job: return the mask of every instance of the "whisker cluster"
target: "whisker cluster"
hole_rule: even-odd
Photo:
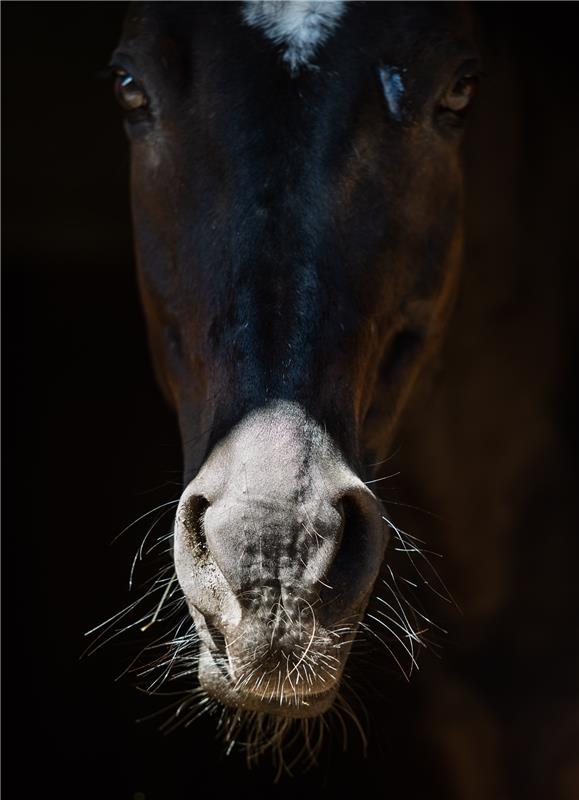
[[[217,731],[225,746],[225,753],[230,754],[235,748],[245,755],[247,765],[250,769],[260,763],[264,757],[269,757],[274,768],[276,782],[285,774],[291,777],[297,771],[304,772],[317,766],[324,747],[338,735],[343,752],[350,746],[350,727],[355,731],[365,754],[367,747],[367,739],[364,729],[353,706],[345,696],[342,690],[337,695],[331,708],[322,714],[311,718],[296,718],[234,708],[223,707],[217,724]]]
[[[147,694],[170,698],[169,704],[140,721],[163,718],[159,728],[164,735],[188,727],[204,716],[213,717],[227,755],[235,750],[243,752],[249,767],[259,762],[266,755],[272,758],[277,777],[315,767],[326,741],[337,734],[344,749],[348,746],[350,731],[354,730],[365,751],[367,745],[366,724],[361,721],[359,710],[365,707],[352,686],[351,676],[342,669],[348,652],[363,666],[365,655],[377,667],[376,646],[387,653],[389,660],[408,681],[414,670],[419,670],[418,651],[434,643],[426,636],[445,631],[425,613],[414,594],[423,585],[448,602],[454,602],[430,559],[437,555],[426,549],[422,541],[399,528],[385,513],[382,518],[393,536],[395,550],[405,555],[414,572],[414,580],[395,574],[389,563],[385,562],[377,593],[371,601],[363,620],[355,624],[348,617],[323,630],[317,624],[314,606],[301,598],[296,598],[297,613],[290,615],[280,602],[270,610],[271,632],[241,646],[236,639],[228,640],[218,632],[211,631],[219,651],[211,656],[232,677],[231,693],[243,702],[244,695],[272,704],[272,713],[225,705],[210,696],[197,682],[201,642],[175,573],[172,557],[173,528],[152,540],[155,526],[178,501],[171,501],[143,515],[124,530],[160,511],[145,533],[131,563],[129,589],[133,587],[138,565],[146,559],[157,559],[157,571],[144,583],[139,596],[119,612],[86,633],[94,638],[85,653],[89,655],[120,636],[134,630],[149,636],[149,640],[118,677],[134,675],[139,689]],[[317,716],[291,715],[291,708],[307,710],[309,697],[336,686],[340,685],[330,709]],[[280,617],[287,635],[285,647],[274,641]],[[151,641],[149,630],[162,631]],[[290,708],[290,716],[280,707]]]
[[[389,516],[383,515],[383,520],[393,535],[394,541],[394,551],[404,553],[414,573],[414,580],[395,574],[389,562],[385,561],[377,592],[373,597],[361,626],[368,634],[384,648],[397,666],[405,679],[409,681],[414,670],[419,670],[418,655],[420,649],[428,647],[432,649],[438,647],[436,635],[448,633],[444,628],[432,620],[423,609],[417,595],[420,588],[425,587],[447,603],[456,604],[431,559],[441,555],[425,548],[423,541],[398,527]]]

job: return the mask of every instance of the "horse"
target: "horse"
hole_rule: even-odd
[[[183,488],[175,515],[173,549],[175,574],[166,586],[183,594],[191,628],[178,644],[196,668],[203,701],[234,710],[233,740],[242,716],[254,726],[258,751],[280,740],[296,721],[308,727],[336,709],[349,713],[341,694],[360,639],[377,640],[404,674],[417,669],[417,654],[442,627],[407,592],[419,585],[454,603],[423,542],[397,520],[410,510],[378,495],[389,489],[397,435],[407,436],[402,456],[439,506],[453,506],[453,521],[439,528],[439,546],[452,555],[451,573],[475,640],[501,603],[505,585],[502,532],[515,526],[508,505],[495,501],[495,526],[472,510],[473,488],[479,478],[492,487],[523,473],[529,454],[543,447],[547,431],[531,424],[497,466],[497,480],[488,481],[484,458],[459,498],[453,494],[460,457],[485,451],[484,412],[475,433],[460,431],[461,450],[446,433],[465,419],[451,408],[457,385],[485,391],[469,374],[444,380],[445,335],[472,311],[456,301],[465,249],[464,163],[461,149],[483,70],[471,12],[459,3],[362,3],[259,0],[239,3],[135,3],[130,6],[121,40],[112,58],[116,93],[131,148],[131,193],[139,285],[156,379],[178,419],[184,459]],[[473,734],[471,752],[484,751],[486,796],[502,797],[500,770],[483,721]],[[469,690],[437,672],[431,709],[465,703],[479,709]],[[489,534],[482,565],[475,564],[461,527],[467,519],[471,538]],[[415,576],[401,578],[394,568],[399,553],[411,562]],[[456,756],[454,730],[445,737]]]

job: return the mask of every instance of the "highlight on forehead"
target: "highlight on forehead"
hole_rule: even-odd
[[[309,64],[319,46],[327,40],[339,22],[346,8],[346,3],[339,0],[244,0],[242,14],[245,22],[252,27],[260,29],[270,41],[284,49],[282,58],[292,73]]]

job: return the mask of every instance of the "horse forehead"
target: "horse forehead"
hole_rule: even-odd
[[[243,20],[250,26],[259,29],[272,43],[283,48],[283,59],[291,71],[306,65],[311,61],[319,47],[326,42],[339,23],[345,11],[346,3],[341,0],[244,0],[242,11]]]

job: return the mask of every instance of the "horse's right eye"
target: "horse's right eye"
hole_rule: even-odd
[[[145,92],[130,73],[122,69],[116,69],[115,74],[114,90],[117,100],[122,108],[128,112],[134,112],[148,107],[148,98]]]

